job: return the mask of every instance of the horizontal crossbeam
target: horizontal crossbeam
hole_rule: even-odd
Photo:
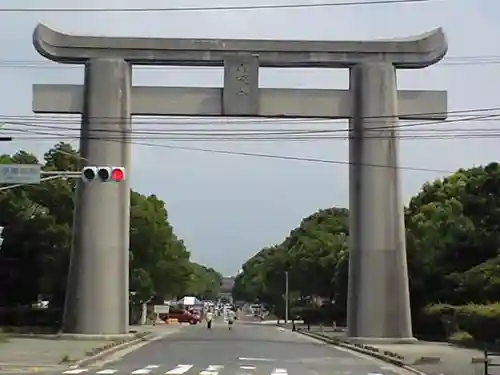
[[[358,63],[380,61],[388,62],[401,69],[423,68],[439,62],[447,52],[447,43],[443,30],[439,28],[422,34],[408,37],[383,40],[353,41],[315,41],[269,40],[204,39],[138,38],[71,35],[59,32],[39,23],[34,32],[33,39],[34,46],[41,55],[51,60],[65,63],[84,64],[90,59],[107,58],[111,57],[123,59],[132,64],[149,65],[210,66],[222,66],[225,59],[230,55],[249,54],[258,56],[260,67],[306,67],[347,68]]]
[[[288,89],[260,88],[259,93],[259,107],[255,117],[287,118],[316,118],[347,119],[351,117],[350,94],[349,90],[301,89]],[[131,105],[133,115],[149,116],[224,116],[223,109],[222,88],[172,87],[158,87],[136,86],[132,88]],[[84,90],[81,85],[37,84],[33,86],[33,109],[34,113],[69,114],[81,114],[83,110]],[[447,116],[447,91],[442,91],[399,90],[399,118],[407,120],[444,120]]]

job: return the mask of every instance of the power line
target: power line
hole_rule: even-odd
[[[129,134],[136,139],[163,139],[193,141],[218,140],[308,140],[335,139],[348,139],[352,137],[348,129],[296,129],[290,130],[286,129],[250,129],[246,130],[236,129],[165,129],[132,129]],[[467,138],[496,138],[500,132],[500,128],[482,128],[464,129],[456,128],[434,129],[416,129],[409,126],[427,125],[427,123],[400,125],[396,127],[376,127],[366,132],[364,139],[388,139],[388,134],[379,134],[379,130],[387,129],[402,130],[395,135],[396,138],[405,139],[444,139]],[[5,134],[14,135],[21,133],[36,134],[43,137],[38,137],[34,139],[49,139],[63,137],[70,139],[78,139],[81,131],[77,128],[14,122],[4,122]],[[119,139],[118,130],[98,129],[91,131],[93,135],[99,134],[103,137]],[[485,116],[475,116],[446,121],[449,123],[454,122],[469,122]],[[62,133],[55,133],[39,130],[44,129],[62,131]],[[16,139],[33,139],[33,136],[21,136]],[[498,119],[500,114],[487,115]],[[24,128],[34,128],[38,130],[28,130]],[[10,125],[16,127],[11,129]],[[347,135],[340,134],[347,132]]]
[[[144,139],[160,139],[164,136],[169,136],[163,139],[200,141],[207,140],[241,140],[245,137],[249,140],[262,140],[262,137],[256,138],[256,136],[266,136],[265,140],[277,139],[286,139],[291,140],[293,136],[300,137],[295,140],[303,140],[306,136],[308,140],[319,139],[344,139],[351,138],[351,129],[248,129],[244,130],[238,129],[188,129],[184,127],[180,129],[161,130],[157,129],[131,129],[131,136],[136,138],[140,136]],[[414,139],[425,136],[426,134],[414,135],[420,130],[415,127],[437,124],[465,122],[488,120],[494,120],[500,118],[500,113],[488,114],[456,118],[439,121],[404,124],[395,126],[391,125],[373,126],[367,131],[366,138],[387,138],[387,134],[375,134],[370,132],[384,130],[402,130],[407,133],[413,132],[412,137],[405,134],[397,134],[401,139],[410,137]],[[13,121],[3,121],[5,131],[18,132],[25,131],[17,128],[8,128],[14,126],[23,128],[31,128],[64,131],[64,134],[34,130],[25,132],[32,134],[37,134],[41,136],[74,138],[79,138],[79,129],[60,125],[47,125],[42,123]],[[456,129],[457,134],[452,133],[453,129],[425,129],[429,139],[445,139],[463,137],[495,137],[495,132],[500,130],[493,128],[483,128],[481,129]],[[116,137],[117,131],[104,128],[93,130],[93,134],[110,135]],[[492,109],[475,109],[464,111],[455,111],[455,113],[479,113],[489,111]],[[329,134],[348,132],[348,136],[333,136]],[[110,121],[106,120],[101,124],[111,123],[116,124],[116,120]],[[445,135],[435,136],[437,131],[445,132]],[[182,135],[186,138],[178,138]]]
[[[161,144],[132,140],[114,139],[107,137],[89,137],[89,139],[98,140],[106,142],[115,142],[159,148],[178,150],[204,152],[229,155],[250,156],[271,159],[277,159],[293,161],[301,161],[328,164],[347,165],[351,162],[316,158],[299,157],[286,155],[280,155],[234,151],[196,147],[180,146],[165,144]],[[380,168],[398,168],[406,170],[424,172],[447,173],[453,172],[448,170],[414,167],[382,165],[378,164],[365,163],[362,165]],[[60,135],[54,134],[58,140],[63,140]],[[73,140],[79,139],[76,136]]]
[[[439,0],[379,0],[365,1],[331,2],[312,4],[273,4],[238,6],[193,7],[159,7],[137,8],[64,8],[60,7],[56,8],[0,8],[0,12],[9,13],[44,12],[105,12],[112,13],[117,12],[121,13],[140,12],[184,12],[193,11],[197,12],[204,11],[229,11],[252,10],[280,9],[321,8],[356,6],[383,5],[398,4],[424,3],[433,2]]]
[[[132,140],[114,139],[98,137],[88,137],[91,139],[107,142],[115,142],[159,148],[171,149],[176,150],[195,151],[229,155],[250,156],[271,159],[277,159],[293,161],[301,161],[327,164],[348,165],[353,164],[348,161],[342,161],[326,159],[316,158],[299,157],[286,155],[279,155],[259,153],[245,152],[224,150],[198,147],[178,146],[167,144],[161,144]],[[364,163],[361,165],[379,168],[398,168],[406,170],[423,172],[446,173],[452,173],[452,171],[439,169],[415,167],[383,165],[372,163]]]
[[[331,123],[334,121],[344,121],[344,119],[318,118],[253,118],[251,119],[239,117],[203,117],[181,116],[169,116],[160,115],[156,116],[145,116],[134,119],[134,123],[142,125],[146,124],[153,125],[181,125],[184,127],[190,125],[214,125],[219,119],[224,122],[219,125],[225,125],[229,123],[233,125],[246,125],[263,124],[272,125],[280,123],[291,124],[296,124]],[[500,113],[500,106],[493,107],[462,109],[447,111],[447,120],[429,120],[422,122],[399,125],[398,127],[407,127],[427,125],[468,120],[465,116],[474,114],[473,120],[486,120],[495,119]],[[34,115],[28,116],[0,115],[0,122],[22,124],[23,122],[33,124],[57,123],[70,124],[76,124],[80,123],[80,115],[72,118],[66,115],[64,117],[52,115]],[[117,124],[117,121],[123,121],[123,117],[91,117],[90,120],[99,122],[104,125],[108,123]],[[405,115],[419,117],[428,116],[442,115],[442,112],[416,112]],[[363,116],[362,119],[392,119],[400,115],[387,115],[385,116]]]
[[[109,142],[113,142],[128,143],[138,145],[179,150],[194,151],[222,154],[248,156],[252,156],[266,158],[301,161],[334,164],[349,164],[349,162],[324,159],[310,158],[306,158],[284,155],[278,155],[222,150],[205,148],[177,146],[169,144],[161,144],[138,141],[133,139],[126,140],[120,139],[114,139],[108,136],[104,137],[97,137],[93,136],[88,138]],[[67,134],[41,132],[33,130],[17,129],[21,132],[52,136],[55,139],[62,140],[69,137]],[[450,173],[451,171],[437,169],[408,167],[400,167],[398,168],[416,171],[420,171],[444,173]],[[496,116],[500,116],[499,114],[490,114],[464,118],[454,119],[447,122],[472,121],[480,118]],[[45,125],[45,128],[70,131],[75,131],[78,129],[68,128],[63,128],[55,126]],[[491,107],[490,109],[474,109],[463,111],[454,111],[457,112],[475,113],[482,111],[492,111]],[[15,123],[13,125],[31,127],[40,127],[40,125],[27,124],[23,123]],[[395,168],[395,166],[380,165],[372,164],[365,164],[369,166],[384,168]],[[494,133],[493,135],[489,134],[487,135],[481,134],[482,136],[495,137],[498,135]],[[76,135],[68,138],[76,140],[80,137]],[[151,140],[158,140],[158,137],[151,137]],[[471,138],[469,133],[467,137]],[[497,107],[492,108],[497,110]]]
[[[349,165],[354,164],[348,161],[342,161],[318,158],[299,157],[295,156],[260,153],[234,151],[206,148],[182,146],[178,146],[167,144],[160,144],[145,142],[140,142],[132,140],[120,140],[95,137],[88,137],[91,139],[107,142],[115,142],[166,149],[203,152],[218,154],[255,157],[293,161],[300,161],[325,164]],[[397,168],[405,170],[424,172],[447,173],[452,173],[453,171],[441,169],[436,169],[416,167],[386,165],[371,163],[355,163],[358,165],[380,168]]]

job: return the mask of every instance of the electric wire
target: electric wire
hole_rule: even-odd
[[[88,139],[93,140],[98,140],[104,142],[115,142],[136,145],[176,150],[195,151],[218,154],[245,156],[294,161],[300,161],[327,164],[348,165],[355,164],[348,161],[344,161],[316,158],[302,157],[286,155],[280,155],[261,153],[237,151],[214,149],[201,147],[179,146],[167,144],[159,144],[155,143],[131,140],[132,139],[114,139],[106,137],[99,137],[89,136]],[[358,165],[379,168],[397,168],[405,170],[424,172],[447,173],[453,173],[450,170],[403,166],[397,166],[372,163],[354,163]]]
[[[235,117],[231,118],[227,117],[222,118],[218,117],[168,116],[159,115],[157,116],[147,116],[140,118],[135,118],[134,123],[141,125],[147,124],[164,125],[181,125],[184,127],[188,125],[213,125],[217,122],[222,125],[232,124],[233,125],[246,125],[263,124],[272,125],[280,123],[291,124],[313,124],[324,123],[328,124],[334,121],[342,121],[345,119],[319,118],[249,118]],[[397,127],[407,127],[427,125],[446,122],[457,121],[452,119],[459,118],[460,121],[467,120],[464,116],[475,114],[471,119],[481,121],[494,119],[500,112],[500,106],[475,108],[446,111],[447,120],[431,120],[415,123],[400,125]],[[4,115],[0,114],[0,123],[5,122],[37,124],[51,123],[75,124],[80,123],[80,116],[71,118],[66,116],[45,115],[18,116],[20,115]],[[89,120],[96,122],[103,125],[110,124],[119,124],[124,121],[122,117],[89,117]],[[443,116],[443,112],[417,112],[404,115],[417,118]],[[363,116],[359,118],[370,120],[379,119],[394,119],[401,115],[378,115],[376,116]]]
[[[161,129],[143,128],[129,130],[132,139],[154,140],[165,139],[175,141],[298,141],[341,139],[349,139],[353,137],[352,129],[243,129],[216,129],[212,128],[196,129],[181,128],[173,129]],[[468,113],[482,113],[479,115],[464,117],[462,111],[455,112],[462,113],[461,117],[448,119],[441,121],[415,123],[395,125],[382,122],[382,126],[377,126],[375,121],[370,129],[365,131],[364,139],[386,139],[391,136],[401,139],[433,139],[482,138],[499,138],[500,128],[496,127],[471,129],[457,128],[431,129],[415,129],[416,127],[437,124],[459,123],[483,120],[499,120],[500,113],[482,114],[486,109],[468,110]],[[30,135],[22,135],[15,138],[22,139],[33,139],[34,134],[38,135],[37,139],[49,139],[65,137],[67,139],[79,139],[80,129],[72,127],[33,122],[7,121],[3,120],[2,134],[12,136],[24,132]],[[120,139],[116,129],[101,128],[92,130],[92,135]],[[106,120],[102,125],[117,123]],[[366,117],[372,120],[385,117]],[[25,132],[26,128],[35,130]],[[52,133],[47,131],[57,131],[60,133]],[[393,130],[398,133],[392,134]]]
[[[119,139],[113,139],[107,136],[105,137],[101,137],[89,136],[88,139],[109,142],[129,143],[129,144],[176,150],[194,151],[220,154],[246,156],[258,157],[263,158],[310,162],[317,163],[330,164],[351,165],[352,163],[348,161],[331,160],[327,159],[301,157],[285,155],[279,155],[259,153],[224,150],[200,147],[177,146],[169,144],[162,144],[139,141],[132,139],[123,138]],[[452,171],[440,169],[416,167],[404,166],[396,166],[367,163],[357,163],[357,165],[380,168],[399,168],[403,170],[440,173],[452,173]],[[56,136],[65,136],[60,134],[53,134]]]
[[[284,4],[272,4],[254,5],[236,6],[188,7],[157,7],[135,8],[66,8],[62,7],[52,8],[0,8],[0,13],[17,13],[40,12],[96,12],[101,13],[105,12],[110,13],[163,12],[186,12],[193,11],[197,12],[204,11],[230,11],[253,10],[280,9],[324,8],[354,6],[387,5],[407,4],[418,3],[427,3],[445,0],[374,0],[370,1],[362,0],[360,1],[347,1],[316,3]]]

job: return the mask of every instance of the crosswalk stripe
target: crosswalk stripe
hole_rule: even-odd
[[[141,369],[135,370],[131,372],[131,374],[136,375],[144,375],[148,374],[153,370],[150,368],[143,368]]]
[[[170,370],[165,373],[167,375],[181,375],[189,371],[193,366],[194,365],[179,365],[174,368]]]
[[[224,366],[220,365],[210,365],[204,370],[199,373],[199,375],[217,375],[221,369],[223,369]]]
[[[98,375],[117,375],[121,374],[126,375],[151,375],[158,374],[158,372],[164,365],[147,365],[145,367],[133,370],[128,370],[108,368],[92,369],[94,368],[71,368],[63,372],[64,375],[89,375],[93,374]],[[166,375],[186,375],[189,373],[194,375],[195,372],[189,372],[196,369],[198,370],[197,375],[219,375],[220,373],[225,367],[224,365],[210,365],[205,368],[191,364],[181,364],[163,373]],[[255,370],[256,372],[258,366],[249,364],[247,365],[240,365],[235,368],[240,370],[238,374],[251,375]],[[271,371],[267,373],[270,375],[288,375],[288,372],[286,368],[275,368]],[[366,375],[384,375],[384,373],[366,373]],[[343,374],[348,375],[348,373]]]

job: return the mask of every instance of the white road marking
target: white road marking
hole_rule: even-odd
[[[199,373],[199,375],[217,375],[219,372],[224,366],[220,365],[210,365],[204,370]]]
[[[79,369],[75,369],[64,371],[63,374],[81,374],[88,371],[88,369],[83,369],[77,368]]]
[[[145,369],[156,369],[160,367],[159,365],[149,365],[145,367],[143,368]]]
[[[272,371],[271,375],[287,375],[287,370],[282,368],[277,368]]]
[[[105,369],[103,370],[97,371],[96,374],[109,375],[113,374],[119,371],[115,369]]]
[[[241,369],[246,370],[254,370],[257,368],[254,366],[240,366]]]
[[[383,375],[385,374],[379,373],[369,373],[366,375]]]
[[[181,375],[189,371],[193,366],[194,365],[179,365],[174,368],[166,372],[165,374],[170,375]]]
[[[238,360],[245,361],[275,361],[275,359],[267,358],[261,358],[243,357],[239,357]]]
[[[148,374],[153,370],[149,368],[141,368],[143,369],[138,369],[134,371],[131,372],[131,374],[138,375],[144,375]]]

